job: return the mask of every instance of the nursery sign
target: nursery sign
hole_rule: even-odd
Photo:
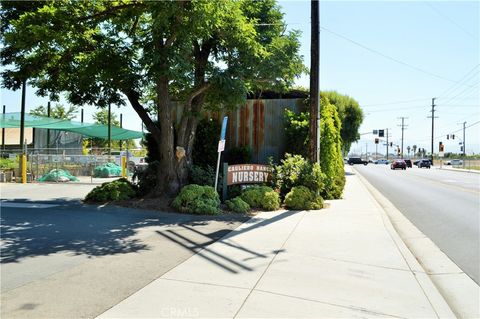
[[[266,165],[254,164],[241,164],[239,165],[229,165],[227,172],[227,185],[244,184],[258,183],[262,183],[266,182],[270,179],[272,170],[270,166]]]

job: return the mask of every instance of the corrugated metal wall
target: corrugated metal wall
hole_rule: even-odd
[[[216,120],[221,124],[222,120],[226,114],[229,118],[227,128],[226,149],[239,146],[249,146],[252,150],[252,163],[267,164],[270,156],[278,162],[285,149],[284,118],[284,111],[286,108],[296,112],[304,111],[303,99],[298,98],[296,99],[269,99],[247,100],[245,105],[239,108],[235,111],[220,114],[211,112],[205,115]],[[179,123],[183,109],[183,104],[178,102],[174,102],[173,116]]]
[[[249,146],[252,150],[252,163],[267,163],[268,157],[272,156],[274,160],[278,161],[283,153],[285,148],[285,143],[284,124],[283,120],[284,116],[284,110],[287,108],[295,112],[303,111],[302,99],[270,99],[266,100],[247,100],[246,104],[235,111],[229,112],[228,131],[226,144],[226,148],[238,146]]]

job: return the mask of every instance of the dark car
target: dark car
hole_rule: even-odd
[[[433,165],[432,160],[430,159],[417,159],[419,160],[415,160],[413,163],[413,165],[419,166],[419,164],[421,161],[425,161],[429,162],[432,167]]]
[[[419,169],[420,168],[426,168],[430,169],[431,168],[431,164],[430,160],[420,160],[417,165]]]
[[[412,168],[412,161],[410,159],[406,159],[404,160],[408,168]]]
[[[368,163],[368,161],[365,161],[358,157],[351,157],[348,159],[348,163],[349,165],[360,164],[367,165]]]
[[[397,169],[401,169],[406,170],[407,165],[405,161],[402,159],[397,159],[392,162],[391,167],[392,170]]]

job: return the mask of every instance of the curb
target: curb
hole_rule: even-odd
[[[461,169],[451,168],[439,167],[436,169],[450,171],[461,172],[472,173],[476,174],[480,174],[480,170],[475,170]]]
[[[367,188],[384,212],[388,220],[386,227],[392,229],[394,236],[402,243],[396,243],[401,247],[407,251],[404,257],[414,273],[420,269],[420,273],[427,275],[423,282],[419,281],[427,296],[440,317],[475,318],[480,318],[479,298],[480,287],[467,275],[425,235],[415,226],[385,197],[362,176],[359,172],[355,171],[360,180]]]

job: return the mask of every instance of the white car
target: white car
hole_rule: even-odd
[[[378,159],[380,160],[376,160],[375,159],[374,164],[383,164],[388,165],[390,163],[389,160],[385,159]]]
[[[455,159],[445,162],[445,166],[446,165],[458,166],[463,165],[463,161],[459,159]]]

